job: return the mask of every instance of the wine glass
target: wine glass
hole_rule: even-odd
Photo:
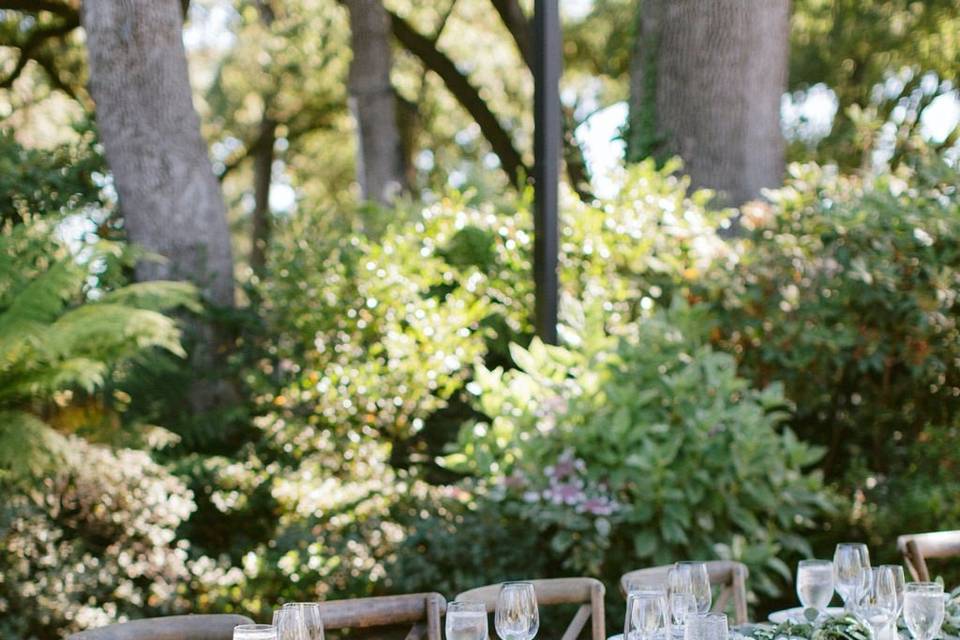
[[[495,628],[498,636],[503,640],[532,640],[537,634],[539,627],[539,615],[534,587],[531,582],[507,582],[502,584],[498,596],[495,617]]]
[[[933,582],[910,582],[905,585],[903,615],[907,626],[914,640],[930,640],[938,635],[945,616],[945,601],[942,584]]]
[[[881,565],[881,568],[888,568],[893,572],[897,590],[898,608],[896,617],[898,620],[903,610],[904,603],[905,579],[905,575],[903,567],[900,565]]]
[[[684,640],[728,640],[728,626],[727,615],[720,613],[707,613],[705,614],[696,614],[687,619],[687,623],[685,629]]]
[[[277,640],[277,631],[274,625],[256,624],[235,625],[233,632],[233,640]]]
[[[683,637],[687,619],[698,614],[696,597],[691,593],[678,592],[669,594],[669,601],[672,624],[671,628],[674,635]]]
[[[484,604],[480,602],[470,602],[456,601],[448,604],[446,611],[445,628],[446,640],[486,640],[488,632],[487,612]]]
[[[851,611],[859,599],[861,593],[870,579],[869,573],[870,565],[868,548],[862,543],[839,543],[836,548],[833,563],[835,588],[842,599],[846,610]]]
[[[697,612],[703,614],[709,612],[712,600],[711,588],[708,571],[705,563],[693,561],[683,561],[675,564],[668,575],[669,588],[671,593],[685,593],[692,594],[696,600]]]
[[[887,628],[896,618],[898,610],[898,602],[896,580],[894,572],[888,567],[879,567],[870,570],[870,579],[857,606],[857,611],[860,616],[867,621],[873,631],[873,636],[878,639],[884,636]]]
[[[822,615],[832,598],[834,589],[834,574],[833,563],[828,560],[802,560],[798,563],[796,585],[796,589],[799,600],[804,609],[816,609],[818,617]]]
[[[628,593],[624,632],[624,640],[652,640],[659,635],[664,637],[669,627],[669,608],[666,590],[662,589],[649,589],[633,590]]]
[[[320,612],[320,606],[316,603],[286,603],[278,610],[274,612],[273,621],[277,631],[277,640],[324,640],[324,630]]]

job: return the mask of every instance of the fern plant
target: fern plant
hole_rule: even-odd
[[[107,291],[97,285],[97,279],[107,261],[128,260],[130,255],[119,244],[103,242],[76,253],[56,238],[57,228],[50,222],[33,216],[20,224],[7,224],[0,234],[0,478],[16,479],[47,468],[59,459],[66,441],[45,419],[59,408],[69,404],[75,394],[90,394],[103,385],[115,365],[149,349],[158,348],[183,356],[177,321],[162,312],[179,306],[198,310],[195,288],[186,283],[158,281],[132,284]]]

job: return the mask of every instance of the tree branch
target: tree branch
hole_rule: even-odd
[[[78,18],[78,13],[77,9],[69,5],[49,0],[0,0],[0,9],[9,10],[14,10],[34,13],[44,11],[48,12],[68,18]]]
[[[402,18],[390,12],[391,26],[394,35],[404,47],[419,58],[426,68],[436,73],[461,105],[477,123],[481,131],[500,161],[501,166],[515,186],[520,184],[523,177],[530,174],[529,168],[525,165],[509,134],[503,127],[481,96],[479,92],[448,56],[437,48],[436,43],[418,32]]]
[[[20,56],[13,70],[4,78],[0,82],[0,89],[6,89],[12,86],[31,59],[36,59],[38,50],[50,39],[63,37],[79,26],[79,15],[75,13],[60,24],[48,27],[40,27],[32,31],[23,43],[15,46],[20,49]]]
[[[490,0],[514,41],[526,65],[532,72],[533,66],[533,35],[531,26],[517,0]]]

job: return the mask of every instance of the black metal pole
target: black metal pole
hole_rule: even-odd
[[[534,148],[535,162],[533,177],[535,193],[534,230],[535,327],[538,336],[545,342],[553,344],[557,343],[559,226],[558,221],[560,153],[562,134],[559,88],[562,62],[561,53],[561,33],[558,0],[535,0],[534,27],[534,77],[535,83],[534,106]]]

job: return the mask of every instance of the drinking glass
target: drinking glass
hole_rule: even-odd
[[[945,616],[945,601],[942,584],[933,582],[910,582],[905,585],[903,616],[910,633],[915,640],[930,640],[938,635]]]
[[[870,578],[869,568],[870,570],[869,554],[866,545],[859,543],[839,543],[836,548],[833,563],[835,588],[844,602],[844,607],[848,612],[853,610]]]
[[[498,597],[495,615],[495,628],[498,636],[503,640],[532,640],[537,634],[539,627],[539,615],[535,591],[532,582],[508,582],[502,584]]]
[[[697,614],[687,619],[684,637],[684,640],[728,640],[728,628],[727,615],[720,613],[708,613],[706,614]]]
[[[658,636],[665,637],[669,627],[669,607],[666,589],[653,589],[633,590],[628,593],[624,632],[624,640],[652,640]]]
[[[316,603],[286,603],[278,610],[274,612],[273,621],[277,631],[277,640],[324,640],[324,630],[320,612],[320,606]]]
[[[685,593],[692,594],[696,601],[697,613],[704,614],[709,612],[712,600],[711,586],[706,564],[702,562],[685,561],[676,563],[668,575],[670,593]]]
[[[870,626],[873,631],[873,636],[878,639],[887,636],[886,631],[890,625],[896,618],[898,610],[898,604],[896,580],[893,570],[888,567],[879,567],[870,570],[870,579],[857,606],[857,612]]]
[[[276,628],[272,625],[258,624],[245,624],[234,627],[233,634],[233,640],[278,640]]]
[[[812,608],[817,610],[819,616],[823,614],[833,596],[834,586],[834,577],[833,562],[826,560],[814,560],[802,560],[798,563],[796,585],[796,589],[799,600],[804,609]]]
[[[484,604],[479,602],[466,602],[456,601],[448,604],[446,611],[445,628],[446,640],[486,640],[488,632],[487,612]]]
[[[696,597],[690,593],[677,592],[669,594],[669,602],[672,621],[671,629],[674,635],[683,637],[687,619],[698,614]]]
[[[904,604],[905,578],[904,568],[900,565],[881,565],[881,568],[889,568],[893,573],[897,591],[898,608],[896,617],[898,618],[902,612]]]

